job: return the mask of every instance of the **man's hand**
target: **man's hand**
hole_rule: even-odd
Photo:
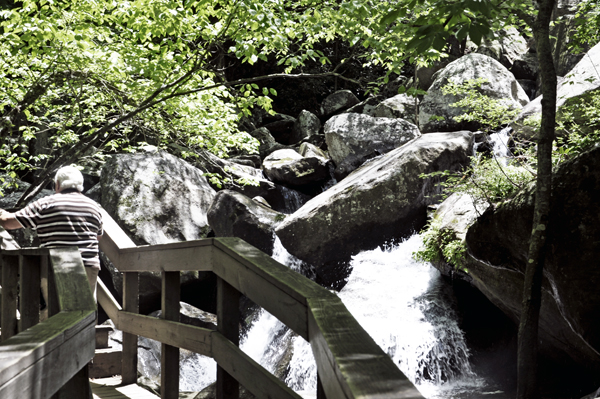
[[[8,230],[12,230],[22,228],[24,227],[21,224],[16,218],[14,214],[3,209],[0,209],[0,224],[4,229]]]

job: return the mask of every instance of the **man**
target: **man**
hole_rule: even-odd
[[[72,166],[65,166],[57,171],[54,181],[56,194],[42,198],[29,204],[24,208],[14,213],[0,209],[0,225],[8,230],[23,228],[30,228],[37,231],[41,247],[60,246],[76,246],[80,251],[94,299],[96,299],[96,291],[97,279],[100,268],[98,241],[103,233],[100,206],[94,201],[83,195],[83,177],[80,171]]]

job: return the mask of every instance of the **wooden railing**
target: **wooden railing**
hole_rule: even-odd
[[[80,255],[76,248],[26,249],[2,250],[0,256],[2,296],[0,328],[0,398],[44,399],[49,398],[84,398],[91,397],[86,365],[93,358],[95,349],[94,330],[96,318],[96,307]],[[40,323],[40,289],[46,293],[49,318]]]
[[[137,335],[162,342],[161,363],[161,397],[167,399],[178,398],[179,370],[179,347],[216,359],[217,364],[217,399],[239,398],[239,383],[259,398],[299,398],[301,397],[239,349],[239,297],[243,294],[276,317],[311,344],[318,371],[317,398],[423,398],[413,385],[356,321],[336,295],[277,262],[256,248],[237,238],[217,238],[169,244],[136,247],[109,216],[104,214],[105,234],[101,242],[101,249],[124,275],[123,284],[123,308],[118,304],[102,283],[98,288],[98,301],[119,330],[124,331],[122,373],[124,383],[135,383],[137,375]],[[179,293],[180,271],[212,271],[217,275],[217,331],[179,323]],[[146,271],[160,272],[162,276],[162,320],[138,314],[138,273]]]

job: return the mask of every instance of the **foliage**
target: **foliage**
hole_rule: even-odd
[[[456,237],[455,233],[450,230],[441,228],[438,222],[434,219],[423,231],[421,235],[423,242],[422,248],[413,253],[413,258],[418,261],[436,263],[445,262],[459,270],[468,271],[464,266],[464,258],[466,249],[464,241]]]
[[[573,35],[568,44],[575,53],[582,52],[588,46],[592,46],[599,42],[600,42],[600,2],[597,0],[583,0],[577,4],[577,10],[575,14],[575,23],[577,27],[573,30]]]
[[[422,178],[443,177],[444,181],[440,183],[444,191],[444,198],[454,193],[462,193],[470,195],[474,201],[484,201],[491,205],[512,198],[522,189],[532,182],[534,177],[530,168],[517,165],[513,162],[503,165],[504,160],[499,160],[494,157],[488,158],[481,155],[471,157],[471,165],[465,170],[458,172],[442,171],[421,175]]]
[[[558,141],[557,153],[566,155],[566,158],[579,154],[595,146],[600,145],[600,90],[594,90],[583,95],[569,100],[560,108],[557,114],[557,125],[556,129],[559,136]]]
[[[488,80],[484,78],[480,78],[472,80],[467,80],[461,83],[450,81],[441,88],[444,95],[453,95],[461,98],[460,100],[452,104],[452,106],[462,108],[465,112],[458,116],[452,117],[455,121],[460,122],[464,121],[471,122],[477,122],[484,131],[488,132],[496,130],[512,121],[518,115],[520,111],[513,108],[500,100],[493,99],[482,93],[481,88]]]

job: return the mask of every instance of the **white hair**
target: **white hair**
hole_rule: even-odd
[[[56,173],[54,181],[57,187],[60,187],[60,191],[61,190],[74,188],[81,192],[83,191],[83,183],[84,179],[82,174],[76,167],[72,166],[66,166],[59,169]]]

